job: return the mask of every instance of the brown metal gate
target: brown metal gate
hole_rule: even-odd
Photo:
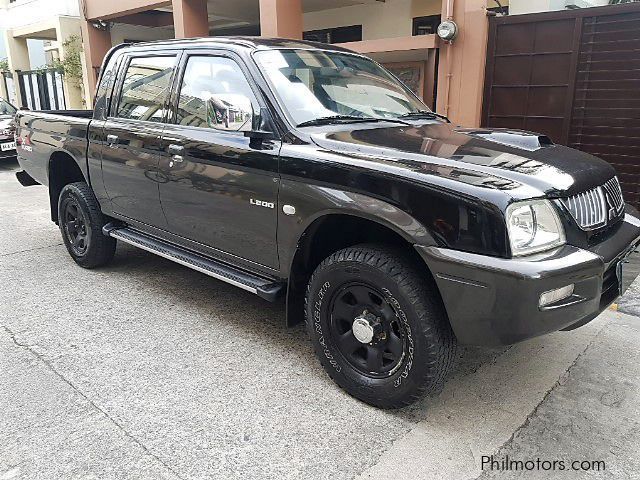
[[[640,206],[640,3],[518,16],[491,18],[489,38],[483,116],[483,126],[516,128],[535,131],[550,136],[555,142],[568,145],[599,156],[614,165],[621,181],[626,201]]]

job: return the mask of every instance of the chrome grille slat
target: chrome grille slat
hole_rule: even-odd
[[[571,197],[561,200],[581,229],[586,230],[592,230],[603,227],[610,221],[618,217],[624,211],[624,202],[621,188],[617,177],[613,177],[603,185],[588,191],[579,193]]]

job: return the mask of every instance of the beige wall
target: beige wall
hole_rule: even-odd
[[[65,54],[63,44],[70,36],[80,36],[80,20],[76,17],[58,15],[48,19],[14,29],[6,30],[4,34],[4,39],[7,50],[7,56],[10,70],[13,74],[16,98],[21,99],[21,93],[16,70],[26,71],[31,69],[27,42],[27,38],[55,38],[60,45],[59,49],[60,57],[64,58]],[[64,84],[64,92],[68,108],[84,108],[83,97],[83,81],[77,82],[65,79]]]
[[[91,19],[101,19],[106,20],[112,18],[119,17],[124,15],[147,11],[155,8],[171,6],[171,0],[83,0],[86,6],[86,18]]]
[[[122,43],[126,40],[143,41],[148,41],[168,39],[174,38],[174,33],[172,28],[149,27],[115,23],[113,23],[110,32],[112,45],[114,46]]]
[[[303,16],[304,30],[314,30],[342,26],[357,25],[361,24],[363,28],[363,40],[369,40],[385,38],[410,36],[412,32],[412,0],[388,0],[384,2],[378,2],[374,4],[358,5],[307,13]]]
[[[442,6],[442,0],[412,0],[411,14],[412,18],[424,16],[439,15],[441,14]]]

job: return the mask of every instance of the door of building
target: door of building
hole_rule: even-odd
[[[547,135],[555,141],[601,157],[616,168],[627,202],[640,206],[640,2],[623,5],[491,18],[490,23],[483,117],[483,126],[527,129]]]

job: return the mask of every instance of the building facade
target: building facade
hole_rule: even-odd
[[[75,79],[70,75],[64,76],[61,71],[43,68],[47,65],[32,65],[30,61],[30,40],[44,40],[44,63],[52,64],[69,57],[75,46],[76,53],[82,49],[80,12],[77,0],[0,0],[0,27],[3,31],[4,48],[8,67],[0,79],[0,95],[18,105],[33,108],[83,108],[85,104],[84,99],[82,71]]]
[[[448,115],[461,124],[478,125],[481,117],[481,103],[487,31],[487,0],[198,0],[122,0],[115,2],[100,0],[81,0],[81,16],[87,79],[86,91],[93,92],[101,63],[108,49],[124,41],[132,42],[158,39],[224,35],[257,35],[314,40],[337,44],[368,55],[381,62],[399,76],[429,105]],[[442,43],[434,32],[442,18],[454,18],[461,28],[459,37],[451,44]]]
[[[611,3],[612,0],[284,0],[123,0],[108,2],[101,0],[0,0],[0,7],[6,10],[9,25],[5,34],[11,74],[15,78],[29,67],[25,64],[26,38],[40,38],[48,41],[47,54],[51,59],[64,58],[64,40],[76,35],[81,36],[83,78],[81,82],[64,82],[67,107],[90,106],[102,60],[110,48],[121,43],[202,36],[231,35],[258,35],[305,39],[337,44],[368,55],[382,63],[399,77],[430,106],[463,126],[479,126],[481,122],[489,16],[596,6]],[[459,27],[459,36],[452,42],[443,42],[436,35],[437,26],[445,19],[455,20]],[[14,81],[17,99],[24,98],[27,84]]]

